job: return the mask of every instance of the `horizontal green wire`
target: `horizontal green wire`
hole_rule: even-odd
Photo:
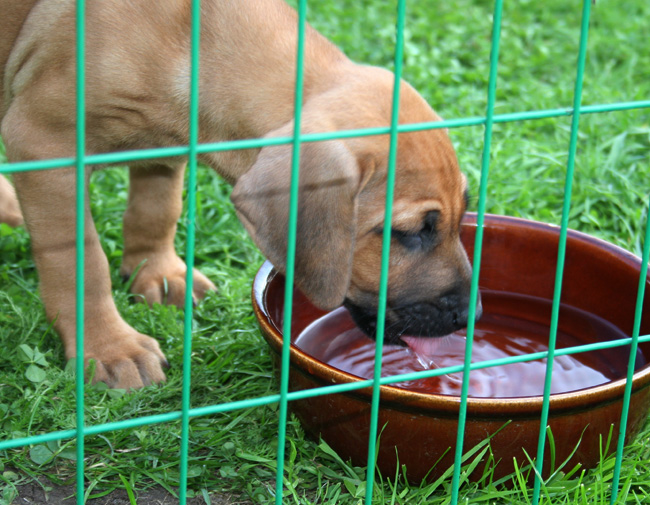
[[[182,418],[182,410],[168,413],[146,416],[85,427],[85,436],[94,435],[106,432],[174,421]],[[198,417],[277,403],[280,399],[280,394],[189,409],[189,417]],[[287,396],[288,401],[293,401],[331,394],[344,393],[371,387],[374,381],[369,379],[342,384],[331,385],[299,391],[290,392]],[[30,445],[71,438],[76,435],[76,430],[64,430],[44,434],[18,438],[10,440],[0,441],[0,451]],[[463,364],[435,369],[382,377],[380,383],[385,385],[454,373],[463,372]],[[631,337],[617,340],[576,346],[555,350],[555,356],[561,356],[625,346],[634,343]],[[470,369],[475,370],[542,359],[548,357],[548,351],[533,353],[472,363]],[[638,343],[650,342],[650,334],[638,337]]]
[[[151,159],[190,155],[188,146],[157,148],[88,155],[85,159],[87,164],[94,165],[114,164]],[[293,137],[275,137],[262,139],[249,139],[200,144],[196,147],[198,154],[236,150],[260,148],[269,146],[289,144],[293,142]],[[457,119],[398,125],[398,132],[402,133],[443,128],[454,128],[485,125],[486,117],[470,117]],[[303,143],[310,142],[389,134],[391,127],[368,128],[331,132],[304,134],[301,138]],[[559,108],[535,111],[519,112],[494,115],[493,123],[501,123],[552,118],[573,115],[573,108]],[[57,159],[0,164],[0,173],[20,172],[34,170],[54,169],[74,165],[75,158],[55,158]],[[612,112],[650,108],[650,100],[625,102],[585,106],[581,108],[580,114]]]

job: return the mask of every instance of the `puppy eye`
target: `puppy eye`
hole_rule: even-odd
[[[431,236],[432,238],[436,236],[437,231],[437,227],[440,215],[440,211],[436,210],[428,211],[425,216],[421,233]]]
[[[404,247],[409,250],[414,250],[422,248],[430,248],[435,245],[437,236],[437,228],[440,212],[436,210],[427,212],[423,221],[422,228],[417,232],[410,232],[394,229],[391,230],[391,236]]]
[[[391,236],[405,248],[411,250],[420,249],[423,245],[423,241],[422,237],[420,233],[410,233],[399,230],[393,229],[391,231]]]

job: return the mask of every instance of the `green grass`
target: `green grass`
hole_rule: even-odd
[[[249,299],[251,280],[263,259],[237,221],[228,197],[230,188],[209,170],[201,170],[197,230],[197,265],[220,289],[196,309],[193,338],[192,407],[275,394],[270,355],[256,327]],[[37,294],[38,284],[26,231],[0,225],[0,346],[5,349],[0,364],[0,439],[74,428],[74,380],[64,361],[61,343],[47,323]],[[650,111],[640,110],[582,116],[570,226],[605,239],[640,255],[650,181]],[[459,0],[455,2],[408,2],[404,75],[446,119],[481,115],[485,113],[492,3],[482,0]],[[580,6],[574,2],[551,0],[542,3],[522,0],[505,5],[496,113],[571,106],[577,52]],[[173,308],[136,305],[117,276],[121,257],[120,219],[125,205],[127,177],[124,170],[114,168],[95,174],[91,190],[93,211],[112,268],[115,297],[125,319],[138,330],[158,338],[171,364],[166,385],[127,394],[92,386],[87,390],[86,423],[94,424],[180,410],[181,396],[182,312]],[[273,496],[277,423],[276,405],[198,418],[191,421],[189,483],[191,495],[227,492],[253,503],[269,503]],[[559,118],[495,125],[487,211],[560,223],[570,117]],[[599,0],[593,9],[583,104],[650,99],[650,51],[646,50],[650,4],[645,0]],[[174,492],[179,479],[180,421],[87,437],[86,477],[89,496],[100,496],[116,488],[138,491],[157,483]],[[325,444],[307,439],[295,419],[289,420],[285,503],[360,504],[365,492],[365,473],[341,460]],[[321,0],[310,4],[308,20],[356,60],[391,67],[394,38],[394,6],[388,1]],[[17,485],[45,475],[55,486],[74,482],[74,441],[64,441],[5,451],[0,456],[0,504],[9,503]],[[614,461],[609,457],[590,472],[565,468],[543,486],[542,504],[608,504]],[[642,503],[650,488],[649,426],[625,452],[619,503]],[[449,503],[451,477],[428,485],[408,485],[400,474],[382,477],[375,485],[377,503]],[[463,483],[460,503],[530,503],[531,490],[523,484],[524,469],[513,476],[510,487],[499,486],[488,472],[480,483]],[[475,207],[483,135],[480,126],[450,131],[463,170],[468,174]],[[178,239],[179,252],[184,250],[182,224]]]

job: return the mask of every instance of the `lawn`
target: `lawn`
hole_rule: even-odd
[[[271,358],[257,328],[250,304],[251,281],[263,259],[237,220],[229,200],[230,187],[208,169],[199,170],[196,264],[219,288],[194,311],[191,406],[196,407],[273,394],[278,390],[272,377]],[[5,349],[0,365],[0,440],[74,428],[74,377],[65,364],[61,344],[45,319],[38,295],[38,282],[26,231],[0,225],[0,347]],[[581,116],[570,226],[640,254],[650,189],[650,109]],[[460,0],[453,2],[408,2],[404,75],[446,120],[485,114],[493,2],[482,0]],[[499,113],[572,107],[581,8],[578,2],[521,0],[505,3],[496,108]],[[121,218],[127,194],[127,172],[117,166],[94,174],[90,197],[97,227],[112,268],[115,298],[125,319],[137,329],[158,339],[172,365],[166,385],[128,393],[96,386],[87,388],[86,423],[95,424],[179,410],[181,401],[182,312],[172,307],[148,307],[134,302],[118,275],[121,258]],[[190,494],[211,503],[267,503],[273,502],[278,408],[274,405],[196,418],[191,421],[189,476]],[[560,224],[571,118],[567,117],[495,124],[486,211]],[[650,53],[647,41],[650,7],[648,0],[599,0],[593,7],[583,99],[585,105],[650,99]],[[90,436],[86,440],[86,473],[88,496],[102,497],[115,489],[131,489],[136,497],[155,485],[176,493],[179,480],[180,421]],[[289,418],[285,503],[316,504],[358,504],[365,494],[365,472],[339,459],[324,443],[308,439],[295,419]],[[393,60],[395,2],[338,0],[310,1],[308,20],[355,60],[391,68]],[[9,504],[20,486],[39,480],[47,488],[74,483],[74,441],[66,440],[0,452],[0,505]],[[608,504],[614,461],[607,457],[595,471],[560,474],[543,488],[542,504]],[[650,425],[625,452],[620,503],[644,503],[650,484]],[[419,485],[384,476],[376,481],[376,503],[443,504],[449,501],[451,480]],[[470,179],[470,211],[476,208],[483,137],[483,127],[467,127],[450,130],[462,169]],[[529,503],[532,492],[514,476],[512,487],[496,486],[488,476],[480,483],[464,483],[460,491],[460,503]],[[184,220],[177,237],[178,251],[184,251]]]

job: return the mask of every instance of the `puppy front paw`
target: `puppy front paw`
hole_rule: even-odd
[[[87,373],[86,380],[92,380],[92,383],[105,382],[110,388],[129,389],[138,389],[148,385],[164,382],[166,378],[163,368],[169,368],[169,363],[162,352],[158,343],[155,339],[137,332],[129,327],[127,331],[117,335],[113,335],[108,339],[103,338],[97,342],[91,335],[86,336],[87,343],[84,357]],[[90,360],[94,360],[94,373],[89,378],[88,374],[93,368],[89,366]]]
[[[140,295],[150,306],[156,303],[172,305],[182,308],[184,307],[187,286],[186,281],[187,266],[176,254],[166,254],[164,255],[153,255],[138,263],[140,267],[136,272],[130,290],[133,294]],[[193,269],[193,284],[192,295],[195,303],[204,298],[209,291],[216,291],[216,287],[209,279],[196,269]],[[125,258],[121,271],[122,276],[128,280],[138,266],[132,266],[134,262],[132,258]]]

